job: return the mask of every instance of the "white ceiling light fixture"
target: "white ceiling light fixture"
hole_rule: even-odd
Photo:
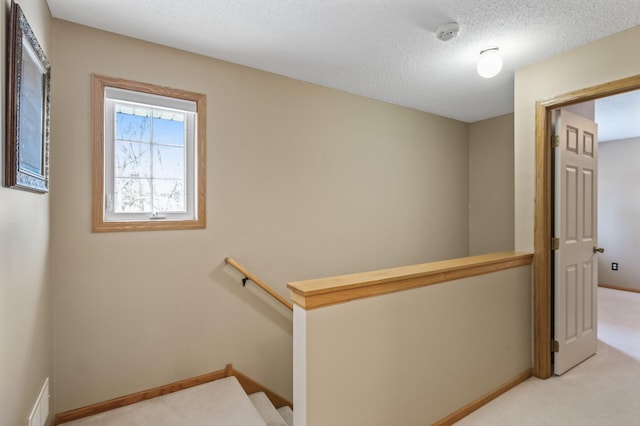
[[[499,50],[496,46],[482,50],[480,53],[480,58],[477,65],[477,71],[480,76],[484,78],[490,78],[494,77],[499,74],[501,70],[503,65],[503,60],[499,54]]]

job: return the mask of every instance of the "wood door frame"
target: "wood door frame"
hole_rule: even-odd
[[[551,249],[553,204],[551,199],[552,179],[551,113],[555,109],[570,105],[640,89],[640,75],[635,76],[574,91],[536,102],[535,111],[535,180],[534,235],[533,298],[533,375],[540,378],[548,378],[552,375],[551,328],[551,321],[553,313],[551,303],[552,297],[552,253]]]

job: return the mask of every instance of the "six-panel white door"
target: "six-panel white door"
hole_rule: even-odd
[[[597,261],[595,249],[597,245],[597,123],[562,110],[557,115],[555,132],[560,144],[555,150],[555,201],[554,236],[560,240],[554,254],[554,338],[558,343],[558,351],[554,353],[554,374],[560,375],[594,354],[597,348]]]

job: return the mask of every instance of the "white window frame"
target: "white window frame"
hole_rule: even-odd
[[[205,100],[204,95],[124,80],[94,75],[94,159],[93,232],[165,229],[189,229],[205,227],[204,154],[204,118]],[[186,155],[185,162],[185,197],[186,211],[176,212],[114,213],[113,205],[115,174],[114,154],[115,144],[115,104],[129,104],[161,110],[173,110],[184,114],[186,131],[185,146]]]

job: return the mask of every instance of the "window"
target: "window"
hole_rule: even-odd
[[[93,232],[165,229],[192,229],[205,227],[205,169],[204,165],[205,131],[205,95],[129,81],[93,75],[94,148],[93,217]]]

